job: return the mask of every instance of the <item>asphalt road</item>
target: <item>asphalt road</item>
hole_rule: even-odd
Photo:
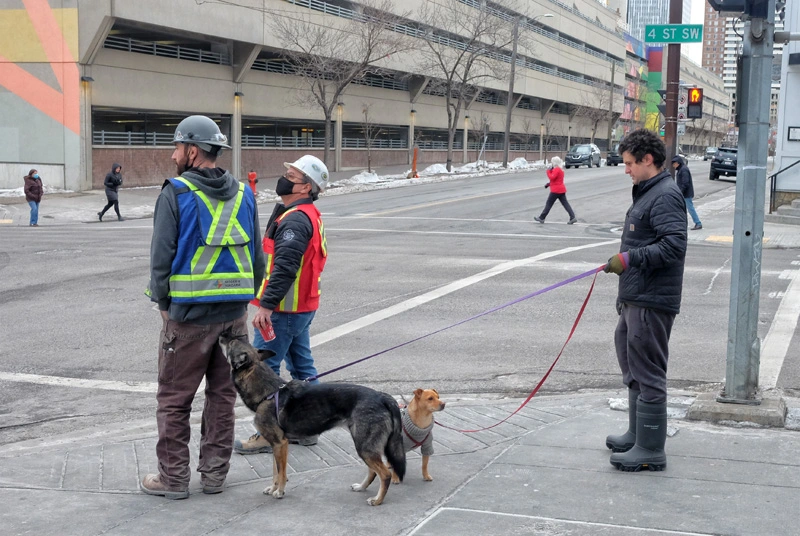
[[[323,279],[323,302],[312,326],[315,361],[322,372],[431,333],[600,265],[618,250],[619,229],[630,201],[630,181],[621,167],[567,170],[568,196],[580,223],[569,226],[565,211],[557,203],[544,226],[533,221],[547,197],[543,172],[513,174],[325,197],[318,202],[326,223],[330,256]],[[3,228],[0,237],[0,372],[60,378],[56,385],[0,379],[0,444],[132,420],[154,418],[157,347],[160,318],[143,294],[148,278],[151,219],[106,226],[84,224],[49,227],[32,242],[27,228]],[[396,395],[421,387],[438,389],[444,398],[458,394],[520,395],[530,392],[557,356],[592,282],[587,278],[407,345],[326,377],[324,381],[348,381],[368,385]],[[682,310],[673,328],[669,378],[671,387],[698,391],[719,390],[725,374],[731,255],[730,243],[693,240],[688,250]],[[600,274],[580,326],[542,390],[542,394],[621,386],[614,350],[616,276]],[[759,334],[764,338],[789,282],[782,276],[799,257],[796,249],[763,250]],[[693,162],[697,205],[706,226],[731,218],[732,208],[721,201],[733,195],[732,181],[707,181],[708,163]],[[793,337],[777,386],[800,391],[800,343]],[[261,219],[265,224],[272,207],[261,206]]]

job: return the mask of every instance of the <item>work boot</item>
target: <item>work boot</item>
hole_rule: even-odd
[[[543,218],[537,216],[533,218],[535,221],[541,224],[544,224],[545,222]]]
[[[644,402],[639,400],[637,404],[637,424],[636,443],[628,452],[611,454],[610,463],[620,470],[627,471],[639,471],[646,468],[652,471],[660,471],[666,468],[667,462],[664,448],[666,439],[667,427],[667,402],[658,404]]]
[[[319,435],[314,435],[312,436],[308,436],[297,439],[290,439],[289,442],[293,444],[298,444],[302,446],[310,446],[318,444]]]
[[[247,440],[243,442],[237,439],[234,442],[234,451],[240,454],[272,453],[273,450],[269,443],[257,432]]]
[[[221,482],[211,482],[213,481],[203,479],[202,482],[203,486],[202,490],[204,494],[217,494],[223,492],[225,488],[225,482],[224,478]]]
[[[169,489],[161,480],[160,474],[147,474],[140,484],[140,489],[146,494],[158,496],[163,496],[168,499],[175,500],[184,499],[189,497],[189,493],[188,489],[181,490]]]
[[[629,416],[629,421],[628,430],[621,435],[609,435],[606,439],[606,446],[614,452],[625,452],[629,450],[635,445],[636,437],[636,428],[637,400],[640,393],[640,390],[628,389]]]

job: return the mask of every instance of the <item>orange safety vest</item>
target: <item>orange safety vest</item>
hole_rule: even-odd
[[[275,219],[276,228],[287,215],[297,210],[304,212],[309,218],[313,227],[313,233],[303,257],[295,278],[286,295],[274,311],[296,313],[316,311],[319,305],[321,275],[325,266],[327,255],[327,245],[324,227],[319,210],[311,202],[292,207]],[[266,260],[266,272],[262,286],[252,304],[258,306],[266,288],[274,265],[274,240],[269,238],[266,231],[262,242]]]

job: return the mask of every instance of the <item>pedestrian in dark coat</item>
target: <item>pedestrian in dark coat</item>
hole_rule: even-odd
[[[667,411],[667,366],[669,355],[669,340],[674,320],[680,309],[687,239],[686,207],[682,193],[665,168],[666,150],[664,144],[655,133],[642,129],[629,133],[618,146],[626,171],[633,181],[632,203],[626,214],[621,240],[620,252],[609,259],[604,271],[619,275],[617,310],[619,317],[614,337],[617,357],[624,384],[628,387],[629,423],[627,432],[621,435],[608,435],[605,445],[613,451],[609,462],[619,469],[629,471],[665,469],[667,463],[664,448],[666,437]]]
[[[97,213],[100,221],[102,221],[103,215],[113,206],[119,221],[124,221],[124,218],[120,215],[118,199],[118,189],[123,181],[121,173],[121,165],[114,163],[111,171],[106,176],[104,180],[105,191],[107,198],[107,204],[101,211]]]
[[[24,178],[24,191],[26,199],[30,207],[30,215],[29,226],[38,226],[38,213],[39,207],[43,194],[43,187],[42,182],[37,170],[31,169],[28,174]]]
[[[691,172],[681,156],[677,155],[672,158],[672,165],[676,172],[676,182],[681,191],[684,198],[686,207],[694,223],[694,227],[690,230],[698,230],[702,229],[702,224],[700,220],[693,204],[694,193]]]
[[[539,223],[543,224],[545,220],[556,200],[560,201],[570,218],[567,224],[573,224],[577,222],[575,215],[566,197],[566,188],[564,184],[564,180],[563,161],[558,157],[553,157],[550,164],[547,167],[546,172],[549,182],[543,186],[550,189],[550,192],[544,208],[540,216],[533,218]]]

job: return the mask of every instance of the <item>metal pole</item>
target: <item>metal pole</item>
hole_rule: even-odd
[[[712,103],[711,126],[710,125],[711,142],[711,146],[716,146],[716,136],[713,129],[714,125],[715,107],[716,102],[715,99]]]
[[[513,44],[512,47],[511,66],[509,83],[505,130],[504,143],[503,167],[508,168],[510,141],[510,131],[511,127],[512,111],[514,104],[514,99],[513,94],[517,53],[518,37],[520,18],[518,15],[515,20],[512,37]]]
[[[668,44],[668,56],[666,92],[665,142],[667,153],[665,167],[674,175],[674,171],[670,163],[672,158],[677,152],[677,125],[678,99],[680,75],[680,44]],[[670,24],[680,24],[682,20],[682,0],[670,0],[669,17]]]
[[[766,11],[754,15],[744,26],[742,68],[738,75],[741,79],[741,94],[737,95],[740,123],[734,223],[734,231],[725,389],[717,401],[744,404],[761,404],[757,394],[760,359],[760,340],[757,333],[759,303],[767,157],[767,141],[769,132],[769,107],[772,65],[775,0],[769,0],[763,4]]]
[[[613,116],[613,102],[614,94],[615,70],[615,64],[613,60],[611,62],[611,80],[609,94],[608,119],[607,138],[607,151],[610,151],[612,147],[612,138]]]

